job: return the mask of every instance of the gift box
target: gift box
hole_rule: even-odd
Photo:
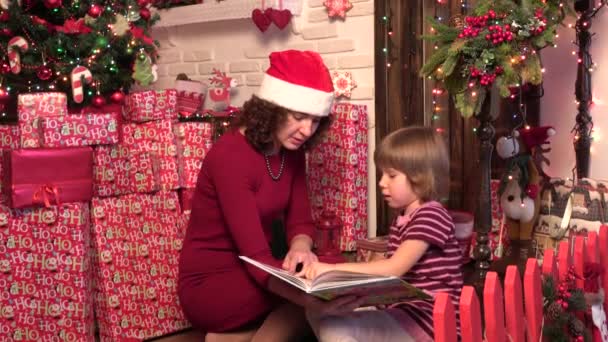
[[[91,147],[77,147],[73,148],[45,149],[25,149],[6,151],[3,156],[5,193],[8,198],[9,207],[18,208],[31,206],[56,204],[74,202],[86,202],[92,198],[93,184],[93,155]]]
[[[19,128],[21,135],[21,148],[33,148],[40,147],[41,143],[40,130],[40,118],[52,116],[61,116],[67,114],[67,98],[65,94],[57,92],[45,92],[41,93],[31,93],[19,94],[17,99]]]
[[[44,117],[40,119],[40,127],[43,147],[64,147],[93,145],[116,144],[119,142],[119,121],[120,117],[118,113],[107,113],[103,114],[76,114],[61,116]]]
[[[186,118],[201,110],[204,104],[207,87],[205,83],[189,80],[177,80],[175,84],[175,88],[177,92],[177,109],[179,116]]]
[[[356,262],[366,262],[383,259],[387,258],[388,242],[388,236],[381,236],[379,237],[369,238],[356,241]]]
[[[347,103],[334,104],[332,109],[333,121],[327,133],[321,142],[310,151],[308,155],[307,166],[308,186],[314,220],[318,219],[324,209],[332,210],[340,217],[344,224],[342,235],[340,239],[340,249],[344,251],[354,251],[356,247],[356,241],[367,237],[367,159],[367,107],[363,105],[355,105]]]
[[[176,285],[178,260],[183,238],[184,225],[187,220],[182,215],[176,192],[160,191],[154,194],[133,194],[119,197],[95,198],[92,203],[92,233],[94,249],[95,307],[101,341],[115,341],[130,337],[138,340],[149,339],[181,330],[189,326],[179,306]]]
[[[212,124],[207,122],[182,122],[174,125],[173,129],[176,140],[179,181],[180,188],[193,188],[196,186],[198,175],[202,165],[202,161],[211,148],[213,141],[214,128]]]
[[[157,155],[159,163],[159,176],[162,190],[171,190],[179,188],[179,180],[177,162],[177,148],[172,127],[172,121],[166,120],[142,123],[132,123],[123,125],[122,138],[123,136],[123,143],[132,153],[145,152],[153,153]]]
[[[90,260],[89,207],[87,203],[71,203],[47,208],[33,208],[12,210],[5,206],[0,206],[0,285],[0,341],[93,341],[95,325],[93,320],[92,291]]]
[[[159,120],[177,120],[177,91],[174,89],[168,89],[164,90],[151,90],[131,93],[126,97],[125,102],[124,110],[123,114],[126,120],[134,122],[143,122]]]
[[[161,189],[160,174],[160,163],[158,157],[155,153],[144,151],[134,151],[128,147],[121,144],[110,146],[100,146],[95,149],[94,154],[94,195],[100,197],[104,197],[124,195],[134,193],[144,193],[157,191]]]

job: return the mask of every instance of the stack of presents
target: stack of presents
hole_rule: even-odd
[[[217,121],[192,119],[204,102],[204,92],[198,95],[195,85],[185,90],[153,90],[130,93],[118,110],[103,112],[98,108],[68,114],[66,94],[53,92],[18,94],[18,124],[0,126],[0,188],[0,335],[3,341],[92,341],[97,335],[104,341],[145,340],[183,330],[189,325],[182,312],[176,293],[179,254],[190,213],[190,202],[202,162],[217,135]],[[308,164],[314,217],[319,218],[324,208],[339,214],[344,224],[340,244],[342,250],[355,250],[355,240],[366,238],[367,227],[367,111],[365,106],[342,103],[334,106],[335,120],[325,141],[309,154]],[[229,107],[230,117],[235,107]]]
[[[141,340],[168,334],[188,327],[176,295],[178,258],[189,216],[189,202],[204,156],[212,145],[213,125],[208,122],[180,122],[177,90],[132,92],[118,112],[83,111],[77,114],[68,113],[66,94],[60,93],[31,93],[18,95],[18,124],[0,126],[2,193],[0,200],[0,335],[3,341],[92,341],[97,332],[103,341]]]

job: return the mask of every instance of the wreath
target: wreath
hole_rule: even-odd
[[[421,76],[444,82],[444,87],[451,95],[457,108],[465,118],[478,114],[490,89],[495,88],[503,98],[514,94],[521,85],[528,83],[537,85],[541,83],[543,71],[538,51],[548,46],[553,46],[557,27],[562,24],[566,16],[574,13],[571,4],[572,0],[522,0],[517,3],[512,0],[480,0],[470,16],[464,17],[460,16],[452,17],[448,26],[436,20],[430,19],[435,34],[422,36],[423,39],[433,42],[436,46],[435,52],[421,69]]]

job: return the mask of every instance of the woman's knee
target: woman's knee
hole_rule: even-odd
[[[357,342],[356,334],[355,330],[356,328],[348,318],[347,316],[326,316],[318,318],[316,332],[320,342]]]

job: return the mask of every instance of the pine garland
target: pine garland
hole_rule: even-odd
[[[591,333],[584,323],[576,316],[588,309],[583,290],[576,288],[575,283],[576,277],[573,266],[568,271],[567,279],[559,283],[549,276],[544,279],[542,286],[544,301],[543,310],[544,314],[543,335],[543,340],[554,342],[569,342],[573,341],[582,342],[592,342]]]
[[[456,107],[465,118],[480,113],[483,102],[491,88],[495,87],[502,97],[507,97],[520,86],[526,83],[538,85],[542,82],[542,67],[538,53],[543,48],[553,44],[557,28],[568,14],[575,13],[571,10],[573,0],[522,0],[517,3],[512,0],[480,0],[473,11],[473,16],[452,21],[463,24],[450,26],[441,23],[434,19],[429,19],[436,34],[421,37],[436,44],[438,48],[421,69],[422,76],[444,82],[445,88],[453,97]]]

